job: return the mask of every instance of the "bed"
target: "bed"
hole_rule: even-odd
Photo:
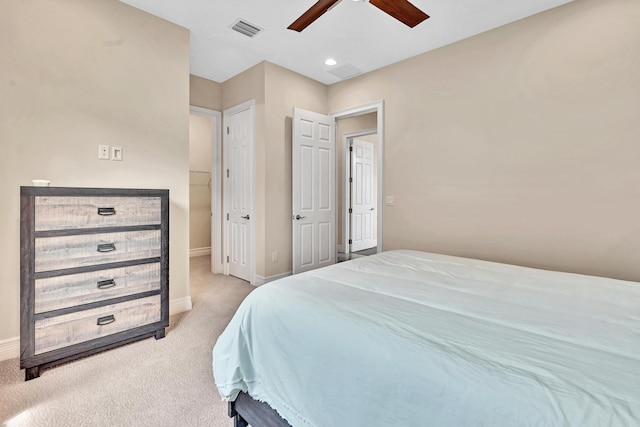
[[[229,415],[236,418],[236,425],[269,426],[522,426],[640,426],[640,283],[543,270],[415,251],[398,249],[277,280],[255,290],[246,298],[213,348],[214,381],[222,397],[229,401]]]

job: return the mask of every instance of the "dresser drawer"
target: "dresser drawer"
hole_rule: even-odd
[[[61,230],[118,226],[127,226],[161,224],[161,197],[58,197],[36,196],[35,201],[35,231]]]
[[[139,299],[92,309],[39,320],[35,321],[35,354],[39,354],[128,330],[137,327],[161,321],[161,295],[156,295]]]
[[[36,237],[35,242],[35,272],[39,272],[94,265],[146,258],[159,257],[161,252],[161,230],[144,230],[142,231],[135,231],[47,237]]]
[[[38,279],[35,280],[35,314],[69,307],[160,289],[160,262],[144,264],[90,272]]]

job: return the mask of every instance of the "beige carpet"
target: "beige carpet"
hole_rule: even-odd
[[[0,422],[5,426],[197,426],[229,427],[233,423],[227,416],[226,403],[222,402],[214,384],[211,365],[213,345],[242,300],[253,288],[249,283],[227,276],[210,274],[208,256],[191,258],[191,290],[193,309],[189,312],[171,316],[166,338],[157,341],[151,338],[43,371],[40,378],[25,382],[18,358],[0,362]]]

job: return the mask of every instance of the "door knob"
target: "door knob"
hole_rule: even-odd
[[[248,215],[244,216],[241,216],[242,220],[243,219],[249,220],[250,218],[250,216]]]
[[[298,220],[300,220],[306,218],[306,216],[300,216],[299,214],[297,215],[296,215],[295,219]]]
[[[373,206],[371,209],[370,207],[370,211],[374,211],[374,210]]]

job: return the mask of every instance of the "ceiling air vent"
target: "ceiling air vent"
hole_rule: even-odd
[[[236,31],[240,33],[249,37],[253,37],[260,33],[263,29],[242,19],[238,19],[232,26],[231,28]]]
[[[328,72],[339,78],[344,80],[362,73],[362,70],[354,66],[349,64],[344,65],[334,69],[328,70]]]

